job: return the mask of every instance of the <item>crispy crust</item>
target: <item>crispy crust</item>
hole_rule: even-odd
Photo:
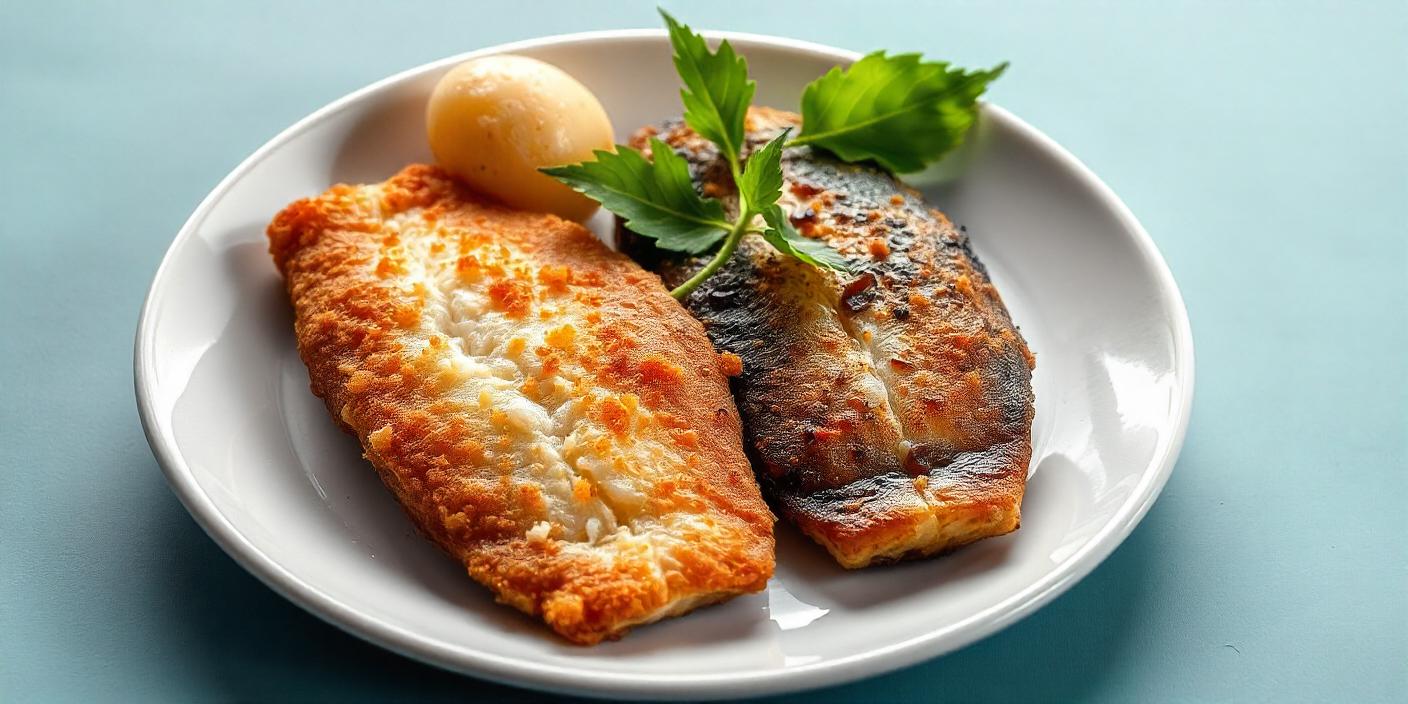
[[[271,255],[288,283],[300,353],[309,369],[312,389],[343,428],[360,438],[368,458],[422,533],[456,558],[501,601],[537,616],[571,642],[589,644],[621,635],[628,627],[763,587],[774,569],[772,518],[753,480],[721,364],[700,326],[663,289],[658,278],[605,247],[583,227],[552,216],[516,212],[485,202],[433,167],[415,165],[377,186],[336,186],[320,197],[294,202],[268,228]]]
[[[745,237],[734,259],[692,294],[685,304],[703,322],[718,350],[740,356],[743,370],[733,383],[748,442],[764,490],[783,513],[847,567],[925,556],[1017,529],[1030,452],[1033,358],[963,233],[912,189],[875,167],[844,164],[804,147],[785,150],[782,204],[801,233],[825,242],[845,256],[857,274],[845,277],[780,255],[755,234]],[[633,144],[645,149],[647,136],[656,135],[685,157],[704,193],[735,202],[727,167],[712,145],[679,122],[642,129]],[[795,114],[758,107],[748,114],[748,144],[754,149],[801,120]],[[657,249],[627,245],[671,286],[689,278],[703,263],[698,259],[660,259]]]

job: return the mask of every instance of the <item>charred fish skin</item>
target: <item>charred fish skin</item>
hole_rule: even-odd
[[[777,253],[757,235],[747,235],[733,259],[689,296],[685,306],[703,323],[715,347],[741,357],[744,370],[731,384],[743,419],[746,445],[765,493],[781,513],[848,567],[922,557],[1017,529],[1031,448],[1033,357],[966,236],[918,193],[876,166],[844,163],[804,146],[785,151],[782,204],[800,233],[822,240],[845,256],[853,271],[846,275],[817,268]],[[688,160],[700,191],[737,207],[727,168],[712,145],[680,122],[642,128],[632,144],[643,149],[649,136],[658,136]],[[623,232],[623,247],[672,287],[686,280],[706,259],[671,257]],[[800,121],[796,114],[756,107],[748,115],[748,146],[754,149]]]

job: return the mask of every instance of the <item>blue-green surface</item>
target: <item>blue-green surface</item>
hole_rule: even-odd
[[[1184,291],[1198,344],[1198,395],[1186,447],[1164,495],[1125,544],[1081,584],[1029,619],[964,651],[897,673],[791,700],[1408,701],[1408,331],[1408,3],[913,3],[778,3],[717,1],[670,6],[695,26],[781,34],[853,48],[915,49],[970,65],[1013,62],[990,96],[1073,150],[1121,195],[1154,236]],[[0,701],[528,701],[540,695],[446,674],[365,645],[282,600],[234,564],[194,524],[167,488],[141,434],[131,390],[131,340],[139,306],[162,253],[189,212],[230,168],[289,123],[353,88],[424,61],[494,43],[559,32],[657,25],[651,4],[474,3],[26,3],[0,1],[0,470]]]

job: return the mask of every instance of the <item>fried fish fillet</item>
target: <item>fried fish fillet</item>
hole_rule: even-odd
[[[733,259],[689,296],[685,306],[702,322],[717,348],[741,357],[743,370],[733,386],[763,492],[793,521],[846,567],[924,556],[1017,529],[1031,447],[1033,358],[962,230],[888,173],[869,165],[849,165],[803,146],[785,151],[783,205],[800,231],[843,253],[855,272],[850,276],[822,270],[777,253],[757,235],[747,235]],[[657,136],[687,158],[700,190],[737,207],[728,168],[712,145],[680,122],[641,129],[633,144],[645,149],[648,136]],[[628,241],[627,248],[674,287],[701,267],[703,259],[669,259],[645,243]],[[756,108],[748,116],[748,142],[753,149],[801,121],[796,114]]]
[[[433,166],[411,166],[380,185],[335,187],[318,197],[294,202],[269,225],[270,249],[295,308],[298,348],[310,372],[311,386],[341,426],[359,438],[369,459],[421,532],[458,560],[501,601],[541,618],[565,638],[584,645],[619,636],[628,628],[764,587],[774,568],[773,518],[759,492],[742,446],[740,425],[719,360],[699,324],[669,296],[656,276],[608,249],[581,226],[556,217],[512,211],[472,196]]]

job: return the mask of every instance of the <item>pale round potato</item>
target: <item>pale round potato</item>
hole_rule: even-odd
[[[453,68],[436,85],[427,108],[427,128],[430,147],[438,163],[472,187],[519,209],[550,212],[573,220],[584,220],[598,208],[598,204],[536,169],[543,167],[594,160],[593,149],[613,149],[613,130],[605,111],[592,92],[561,69],[534,59],[509,54],[472,59]]]

